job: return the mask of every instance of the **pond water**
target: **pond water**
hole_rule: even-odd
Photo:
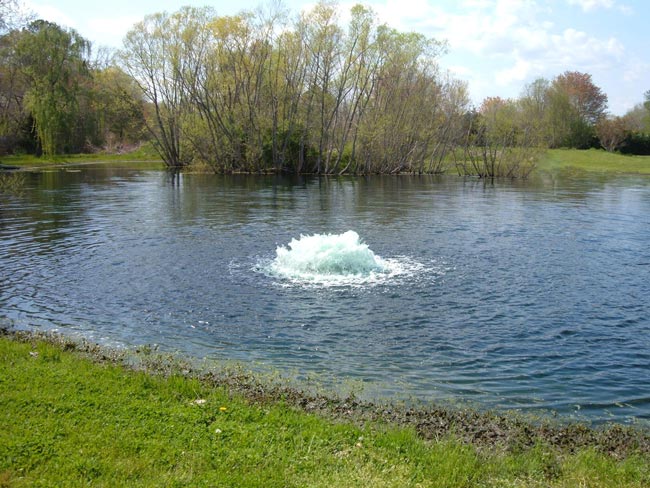
[[[0,194],[0,327],[56,330],[113,345],[157,344],[159,348],[199,357],[234,360],[300,377],[314,376],[325,383],[350,382],[364,385],[360,396],[458,402],[490,408],[556,413],[565,418],[628,422],[650,420],[650,177],[546,177],[527,182],[488,182],[452,177],[394,177],[307,179],[253,176],[171,175],[161,172],[86,167],[80,172],[61,171],[27,175],[21,189]]]

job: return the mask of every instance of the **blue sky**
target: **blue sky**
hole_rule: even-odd
[[[440,59],[441,67],[468,83],[472,98],[477,105],[485,96],[518,97],[525,85],[541,76],[550,79],[567,70],[591,73],[594,82],[608,94],[610,112],[620,116],[642,100],[644,91],[650,90],[650,3],[646,0],[459,0],[370,0],[361,2],[338,1],[342,14],[356,2],[373,7],[383,22],[401,30],[415,31],[449,42],[449,52]],[[244,9],[253,9],[266,2],[255,0],[184,0],[117,0],[89,3],[85,0],[25,0],[25,4],[40,17],[75,29],[94,44],[118,48],[124,35],[132,25],[148,14],[161,11],[175,11],[182,5],[213,6],[220,15],[230,15]],[[285,0],[284,4],[295,14],[315,3],[301,0]]]

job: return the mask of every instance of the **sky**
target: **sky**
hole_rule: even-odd
[[[567,70],[591,73],[593,82],[608,95],[610,113],[620,116],[643,100],[643,94],[650,89],[650,2],[646,0],[402,0],[383,0],[347,1],[339,0],[338,4],[344,21],[346,12],[357,2],[372,7],[382,22],[403,31],[415,31],[448,43],[448,52],[440,58],[440,66],[457,78],[467,82],[472,100],[477,105],[487,96],[514,98],[520,96],[525,85],[541,77],[551,80]],[[146,15],[163,11],[174,12],[182,5],[212,6],[219,15],[231,15],[267,4],[270,0],[114,0],[90,3],[86,0],[24,0],[24,4],[39,17],[76,30],[96,47],[119,48],[126,32]],[[283,0],[283,4],[295,15],[313,5],[315,1]]]

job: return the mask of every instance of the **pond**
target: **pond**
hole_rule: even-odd
[[[637,422],[650,419],[650,183],[649,177],[547,176],[524,182],[491,182],[453,177],[287,178],[272,176],[169,175],[163,172],[85,167],[81,170],[28,174],[20,190],[0,193],[0,326],[63,332],[111,345],[157,344],[162,351],[176,351],[193,357],[242,361],[254,368],[268,368],[301,378],[313,377],[327,384],[358,384],[364,397],[466,403],[482,408],[513,409],[595,421]],[[369,270],[348,268],[366,257],[372,261]],[[339,270],[321,266],[326,253]]]

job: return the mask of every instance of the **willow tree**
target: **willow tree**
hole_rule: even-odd
[[[265,25],[253,14],[248,12],[235,16],[215,18],[209,25],[212,36],[212,42],[206,56],[206,63],[199,72],[198,84],[194,92],[200,112],[212,129],[212,148],[217,159],[214,163],[223,165],[230,170],[262,170],[262,153],[265,134],[269,131],[271,104],[265,93],[268,64],[272,54],[272,26]]]
[[[339,85],[343,89],[339,91],[343,101],[338,124],[335,167],[341,175],[351,168],[354,173],[358,171],[357,146],[359,131],[376,86],[376,79],[381,59],[377,46],[377,18],[375,14],[370,8],[360,5],[355,5],[351,10],[351,15],[346,42],[346,60]],[[344,156],[347,161],[344,167],[339,168]]]
[[[27,88],[24,98],[24,105],[33,118],[37,136],[44,154],[50,156],[63,152],[72,143],[79,110],[79,97],[85,80],[89,77],[87,62],[90,52],[90,44],[74,30],[67,30],[55,24],[41,20],[29,24],[20,34],[16,49],[22,73],[26,80]]]
[[[463,144],[464,126],[470,104],[467,83],[449,77],[442,83],[440,92],[431,108],[431,137],[428,147],[429,154],[426,160],[426,171],[435,174],[441,174],[446,172],[450,165],[449,154],[454,155]]]
[[[18,144],[30,141],[29,134],[31,130],[29,119],[23,108],[23,101],[27,86],[26,82],[21,73],[20,65],[15,54],[15,46],[20,35],[20,31],[13,31],[0,36],[0,154],[10,152]]]

